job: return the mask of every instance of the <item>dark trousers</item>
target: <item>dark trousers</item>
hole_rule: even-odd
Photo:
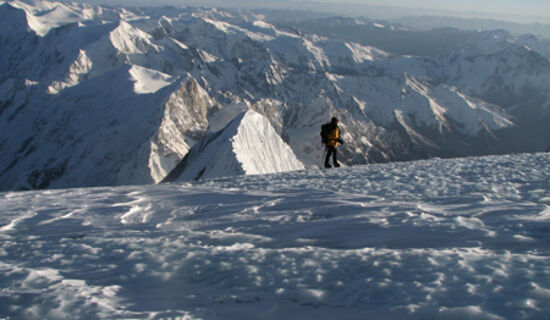
[[[332,155],[333,158],[333,164],[336,166],[338,164],[337,159],[337,149],[334,147],[330,146],[326,146],[326,152],[325,163],[325,167],[329,166],[329,160]]]

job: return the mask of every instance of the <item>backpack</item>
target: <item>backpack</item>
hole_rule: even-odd
[[[330,133],[331,129],[330,123],[328,123],[321,126],[321,130],[320,134],[322,141],[322,143],[326,144],[328,141],[328,134]]]

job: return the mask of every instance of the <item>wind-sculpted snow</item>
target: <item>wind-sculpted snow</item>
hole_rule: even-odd
[[[428,161],[352,167],[329,171],[316,169],[280,174],[219,179],[193,183],[160,184],[155,186],[77,189],[1,193],[0,200],[0,317],[32,319],[90,318],[143,319],[183,318],[187,319],[545,319],[550,313],[550,168],[550,154],[525,155]]]

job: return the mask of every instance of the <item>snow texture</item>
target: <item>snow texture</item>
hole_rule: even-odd
[[[112,187],[0,193],[0,318],[19,319],[348,319],[548,319],[550,309],[550,153],[398,163],[326,170],[315,169],[278,174],[231,177],[196,182],[126,187]]]

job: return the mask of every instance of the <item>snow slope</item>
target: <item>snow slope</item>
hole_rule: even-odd
[[[384,164],[327,170],[315,169],[278,174],[231,177],[189,183],[0,193],[0,318],[35,319],[167,319],[548,319],[550,307],[550,153]]]
[[[303,170],[304,166],[296,157],[291,149],[280,137],[265,117],[253,110],[248,110],[238,115],[222,130],[208,136],[195,145],[173,171],[166,177],[165,181],[192,180],[229,176],[274,173],[299,170]]]

